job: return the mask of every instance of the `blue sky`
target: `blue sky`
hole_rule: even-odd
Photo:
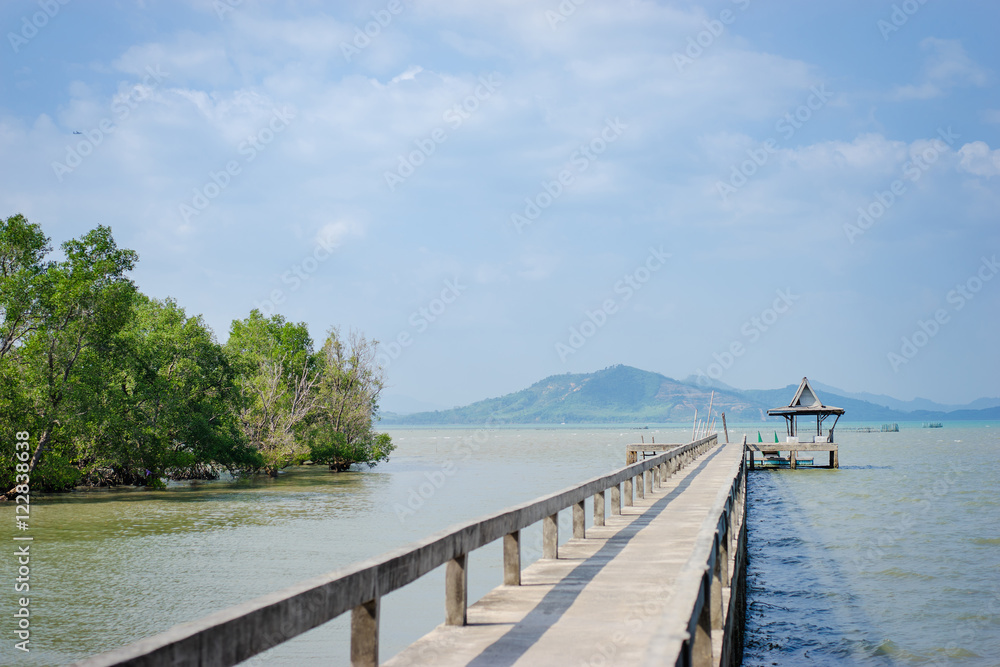
[[[133,277],[145,294],[175,297],[191,314],[201,313],[223,341],[232,322],[256,307],[307,323],[318,342],[329,327],[355,328],[381,341],[389,377],[385,408],[449,407],[523,388],[549,374],[592,371],[621,362],[682,379],[694,373],[741,388],[779,387],[809,377],[841,388],[956,403],[1000,394],[1000,280],[995,259],[1000,249],[1000,108],[996,2],[805,2],[421,1],[333,2],[13,0],[0,6],[4,38],[0,89],[0,215],[23,213],[59,243],[102,223],[141,258]]]

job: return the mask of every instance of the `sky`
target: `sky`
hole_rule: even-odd
[[[957,403],[998,395],[1000,300],[1000,53],[995,42],[1000,6],[994,0],[841,0],[835,3],[747,0],[652,2],[597,0],[379,0],[372,2],[217,0],[7,0],[0,5],[0,217],[23,213],[58,244],[102,224],[140,257],[132,278],[148,296],[176,299],[190,315],[202,314],[220,340],[254,308],[307,324],[319,347],[332,326],[377,338],[388,380],[382,408],[401,411],[455,406],[516,391],[552,374],[588,372],[621,363],[682,379],[692,376],[741,388],[775,388],[809,378],[845,389]]]

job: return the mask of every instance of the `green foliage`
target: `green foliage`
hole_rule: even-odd
[[[308,449],[298,436],[314,411],[316,400],[315,386],[318,376],[310,337],[305,323],[287,323],[279,314],[266,319],[258,310],[253,310],[247,319],[233,321],[225,351],[237,373],[236,413],[240,431],[250,447],[259,454],[265,471],[272,476],[298,459]]]
[[[223,470],[239,476],[263,470],[271,474],[308,456],[341,471],[358,462],[372,466],[387,459],[393,448],[390,437],[373,431],[383,379],[375,360],[375,342],[354,335],[345,347],[334,329],[320,353],[315,353],[306,325],[252,311],[247,319],[234,321],[225,347],[219,344],[201,316],[191,317],[172,299],[160,301],[140,294],[127,276],[138,260],[135,252],[117,247],[109,228],[101,226],[62,245],[65,260],[45,261],[51,246],[40,227],[17,215],[0,221],[0,438],[0,485],[10,490],[16,481],[15,432],[29,431],[31,488],[36,491],[61,491],[82,483],[98,485],[130,484],[162,489],[164,478],[214,478]]]
[[[396,448],[388,434],[369,432],[364,439],[356,439],[350,442],[345,435],[328,428],[318,428],[310,433],[308,458],[315,463],[328,465],[332,471],[342,472],[350,469],[353,464],[364,464],[373,468],[377,463],[388,460],[390,453]]]
[[[140,485],[154,484],[163,476],[178,478],[217,476],[213,464],[237,472],[260,466],[259,457],[247,456],[231,408],[236,393],[235,376],[220,346],[201,317],[188,317],[174,300],[158,301],[139,294],[134,303],[134,319],[111,341],[110,354],[92,360],[97,364],[87,376],[94,382],[89,393],[93,396],[87,433],[80,455],[97,465],[98,470],[112,469],[112,478]]]
[[[0,360],[12,351],[29,333],[37,328],[41,319],[40,289],[46,266],[41,260],[51,249],[50,242],[38,225],[29,223],[22,215],[14,215],[0,222],[0,316],[4,325],[0,333]]]
[[[346,341],[342,340],[338,329],[332,328],[317,361],[320,371],[317,387],[317,404],[311,424],[310,439],[313,461],[328,464],[333,471],[347,470],[353,464],[364,464],[371,467],[387,459],[394,448],[389,435],[376,433],[373,426],[378,419],[378,398],[384,386],[384,371],[376,361],[377,343],[353,331]]]

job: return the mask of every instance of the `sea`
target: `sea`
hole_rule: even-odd
[[[388,429],[398,447],[389,461],[372,469],[338,474],[316,465],[290,468],[277,478],[172,483],[167,490],[102,489],[33,497],[26,531],[17,529],[14,505],[0,507],[7,545],[0,561],[0,665],[60,665],[116,647],[398,547],[458,523],[567,487],[625,464],[625,445],[636,442],[688,442],[691,428],[672,425]],[[748,605],[744,665],[1000,665],[1000,423],[946,423],[939,430],[903,423],[897,433],[838,432],[840,470],[764,470],[748,475]],[[443,572],[440,568],[382,600],[380,657],[386,660],[444,620]],[[260,665],[349,665],[348,614],[248,661]],[[503,581],[501,545],[491,544],[470,555],[470,603]],[[540,526],[523,532],[523,563],[531,563],[541,555]],[[730,440],[769,436],[774,423],[729,426]],[[21,573],[15,553],[31,537],[27,594],[13,590]],[[28,596],[29,651],[17,648],[20,598]],[[569,512],[562,512],[561,539],[571,534]]]

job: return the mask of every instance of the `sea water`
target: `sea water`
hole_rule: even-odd
[[[838,433],[840,470],[769,470],[750,473],[748,486],[749,516],[748,606],[744,665],[1000,665],[1000,424],[955,422],[938,429],[921,428],[919,424],[901,424],[899,433]]]
[[[111,649],[306,579],[388,551],[453,525],[575,484],[625,464],[625,445],[637,441],[687,442],[690,427],[565,427],[391,430],[398,448],[389,462],[370,470],[336,474],[318,466],[289,469],[278,478],[177,484],[165,491],[99,490],[33,498],[30,522],[30,654],[14,649],[17,565],[13,505],[0,508],[8,546],[0,561],[0,664],[56,665]],[[839,433],[841,470],[758,471],[749,475],[750,527],[749,595],[746,664],[1000,665],[1000,546],[1000,424],[946,424],[942,430],[902,424],[900,433]],[[385,660],[444,620],[444,576],[440,568],[384,599],[381,614],[381,657]],[[258,665],[345,665],[349,664],[348,614],[251,660]],[[470,555],[470,603],[503,581],[501,545],[493,543]],[[541,556],[540,527],[522,532],[524,566]],[[736,426],[729,431],[733,440],[764,428]],[[570,536],[569,512],[562,512],[561,540]]]

